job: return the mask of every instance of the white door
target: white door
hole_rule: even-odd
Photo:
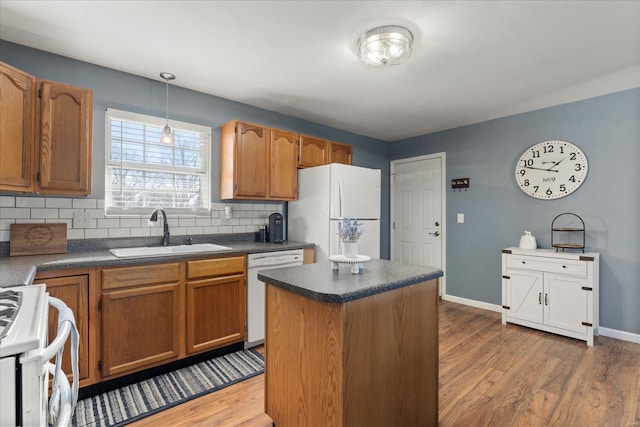
[[[421,265],[439,268],[444,270],[444,250],[445,246],[444,233],[444,192],[443,188],[444,176],[445,154],[441,153],[435,155],[423,156],[393,161],[391,165],[392,180],[391,209],[392,232],[391,245],[391,260],[409,265]],[[441,293],[445,293],[443,278]]]

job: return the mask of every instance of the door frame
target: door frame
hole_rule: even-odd
[[[426,160],[436,159],[440,159],[441,165],[441,221],[442,225],[441,252],[441,269],[445,274],[440,279],[440,286],[439,292],[441,297],[446,296],[446,229],[446,187],[446,151],[436,153],[394,160],[390,161],[390,259],[394,262],[395,246],[395,230],[394,226],[395,222],[395,191],[394,186],[395,168],[397,164]]]

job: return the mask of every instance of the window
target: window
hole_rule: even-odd
[[[210,187],[211,177],[209,152],[211,136],[211,128],[171,120],[170,125],[175,135],[175,145],[168,145],[160,143],[160,136],[166,119],[111,109],[106,109],[106,127],[105,208],[107,214],[147,214],[153,208],[160,207],[175,213],[200,214],[208,214],[210,209]]]

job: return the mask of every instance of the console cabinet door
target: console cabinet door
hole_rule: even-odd
[[[35,127],[36,107],[35,102],[36,78],[22,71],[0,62],[0,125],[0,191],[32,192],[34,188],[34,177],[33,168],[35,144]]]
[[[115,290],[102,293],[102,376],[107,377],[131,372],[176,359],[180,356],[180,333],[182,312],[180,293],[181,287],[179,282]]]
[[[543,311],[542,306],[544,297],[543,293],[544,289],[543,273],[535,272],[513,270],[507,270],[509,279],[506,279],[506,305],[510,307],[508,317],[543,324]]]
[[[244,273],[235,275],[191,281],[187,282],[186,316],[187,340],[187,353],[192,354],[245,340],[246,314],[246,290],[245,277]]]
[[[39,179],[36,183],[36,192],[44,194],[89,195],[91,191],[90,185],[92,152],[91,145],[93,95],[91,90],[44,80],[39,80],[40,100],[40,135],[38,139],[38,168]]]
[[[585,278],[567,276],[551,274],[545,274],[545,291],[544,302],[545,324],[555,327],[579,333],[586,334],[588,328],[583,324],[589,317],[588,312],[590,291],[586,291],[584,288],[587,282]]]
[[[47,292],[53,297],[60,299],[71,309],[74,314],[77,329],[79,333],[78,370],[78,378],[82,387],[85,381],[89,379],[89,280],[88,275],[80,275],[64,277],[43,279],[46,284]],[[72,377],[70,345],[72,340],[68,340],[65,346],[63,354],[63,371]],[[49,333],[50,341],[56,336],[58,320],[58,311],[52,308],[49,313]]]

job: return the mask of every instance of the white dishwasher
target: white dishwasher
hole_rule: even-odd
[[[303,264],[303,249],[291,250],[249,254],[247,260],[247,278],[248,282],[247,291],[247,338],[245,342],[245,348],[253,347],[264,343],[265,331],[265,284],[257,278],[258,271],[279,268],[295,266],[299,266]]]

